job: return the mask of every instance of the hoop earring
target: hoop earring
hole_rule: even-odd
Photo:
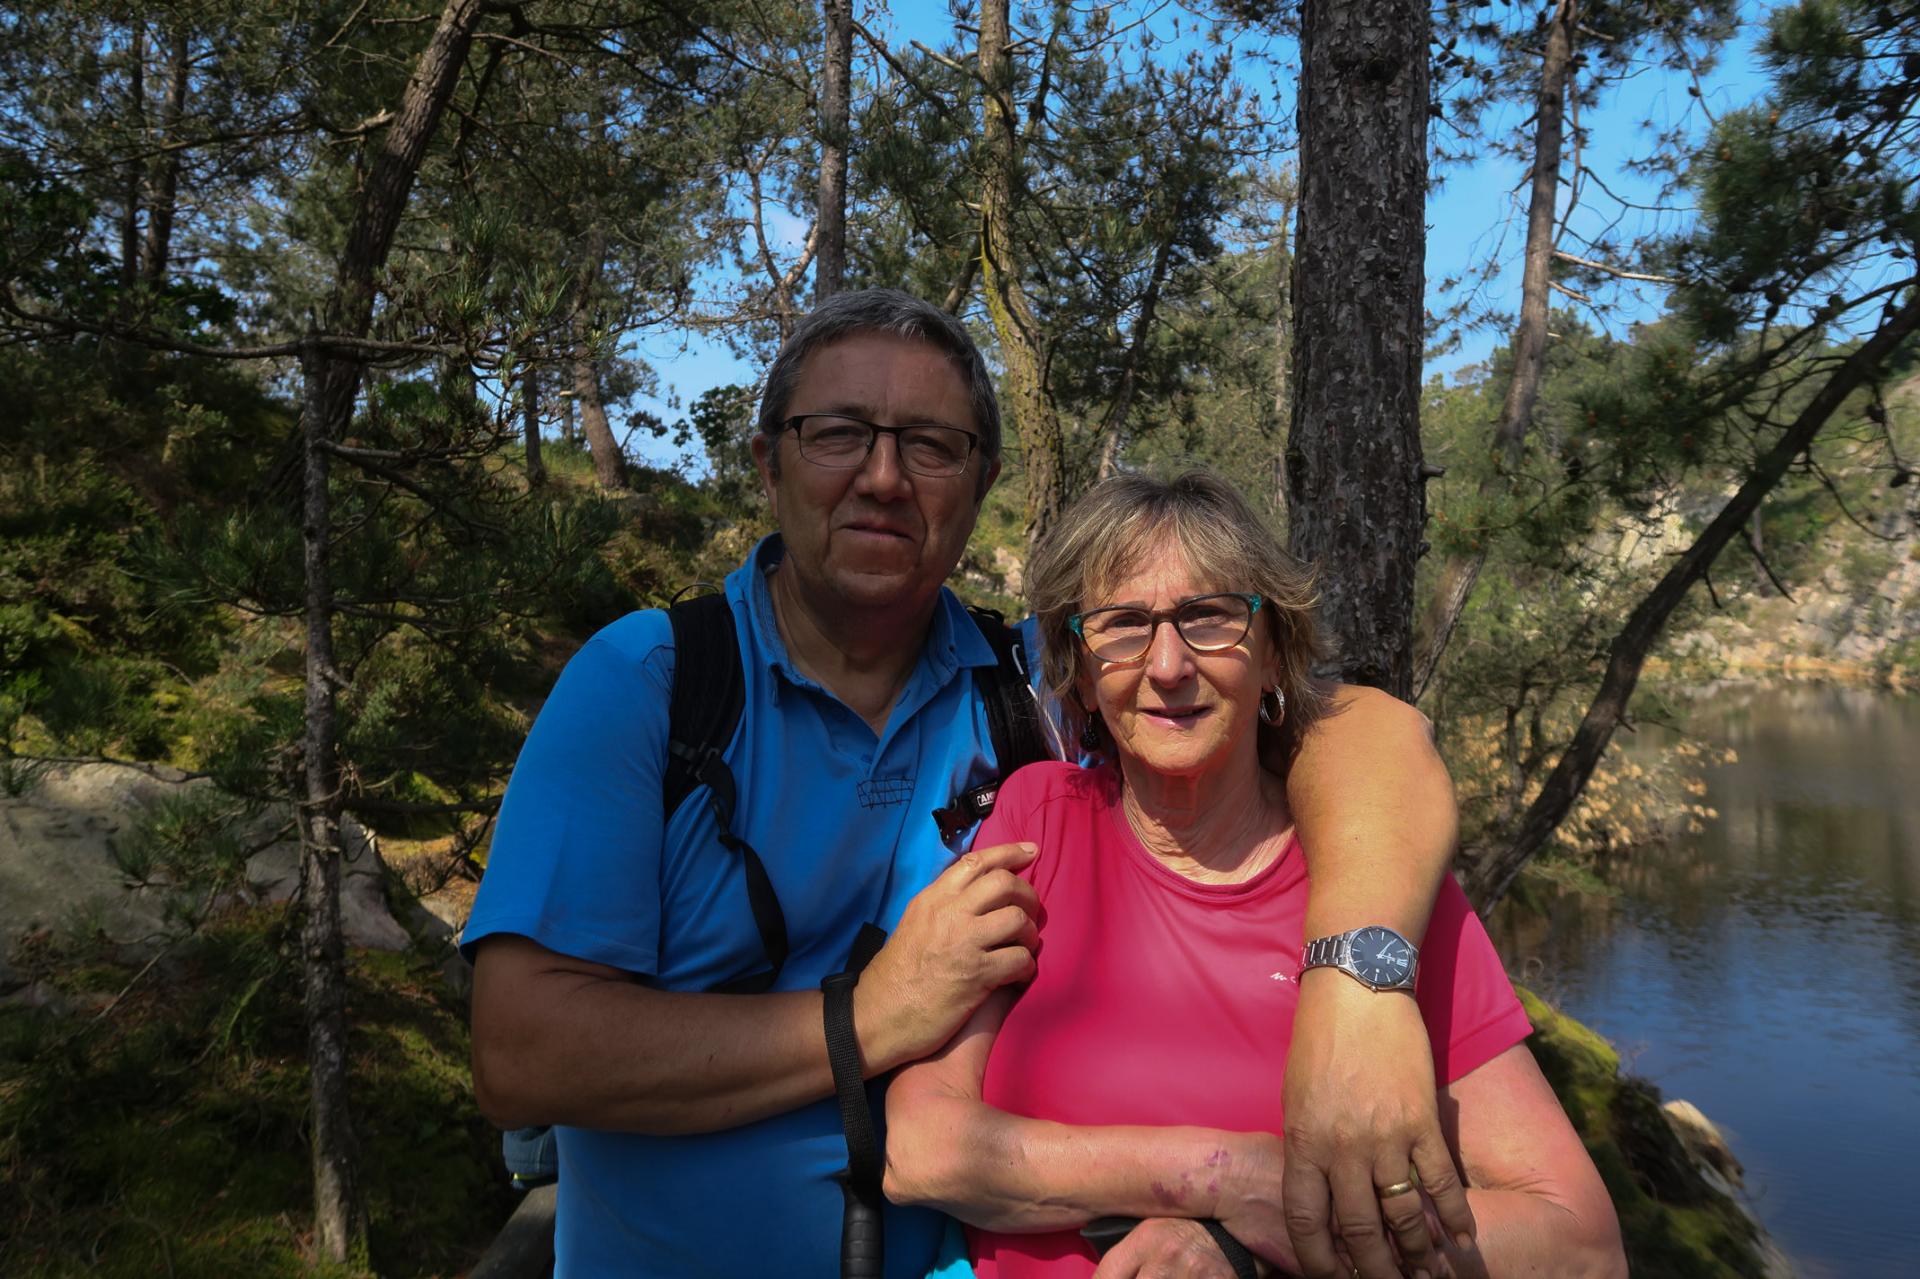
[[[1259,717],[1262,723],[1272,726],[1277,726],[1284,720],[1286,699],[1283,691],[1277,688],[1263,691],[1259,699]],[[1270,693],[1272,701],[1268,702]]]
[[[1079,743],[1082,750],[1088,754],[1100,750],[1102,743],[1102,720],[1097,712],[1087,712],[1079,737]]]

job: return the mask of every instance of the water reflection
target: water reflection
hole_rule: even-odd
[[[1733,746],[1739,759],[1708,771],[1709,803],[1722,814],[1702,833],[1608,868],[1620,896],[1601,900],[1560,895],[1542,917],[1502,912],[1491,925],[1512,969],[1613,1040],[1634,1067],[1672,1096],[1686,1096],[1732,1132],[1762,1218],[1809,1275],[1909,1274],[1920,1235],[1912,1220],[1913,1165],[1920,1146],[1920,859],[1920,698],[1812,686],[1719,688],[1703,695],[1688,712],[1687,731],[1706,742]],[[1658,745],[1660,732],[1649,729],[1633,749]]]

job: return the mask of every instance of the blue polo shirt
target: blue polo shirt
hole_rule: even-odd
[[[666,990],[699,991],[766,966],[738,858],[719,844],[703,790],[683,802],[662,830],[662,787],[674,658],[668,619],[655,610],[628,615],[596,634],[568,664],[531,730],[503,802],[485,876],[463,936],[463,948],[496,933],[523,934],[551,950],[627,970]],[[735,827],[764,860],[787,921],[791,951],[775,989],[811,989],[841,967],[863,922],[892,930],[909,899],[947,866],[967,836],[943,845],[931,812],[992,773],[992,747],[974,672],[995,665],[995,655],[956,598],[942,590],[925,650],[881,734],[793,665],[777,631],[767,577],[783,551],[775,534],[726,580],[745,676],[745,712],[726,757],[740,790]],[[846,1149],[835,1102],[828,1100],[719,1134],[662,1137],[558,1127],[559,1179],[556,1274],[560,1276],[837,1275],[843,1192],[830,1177],[846,1165]],[[943,1220],[935,1213],[889,1207],[885,1230],[888,1275],[923,1276],[938,1246]]]

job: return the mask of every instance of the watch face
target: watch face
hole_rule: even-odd
[[[1393,931],[1380,926],[1370,926],[1356,931],[1351,938],[1350,953],[1353,973],[1375,987],[1397,985],[1405,980],[1413,962],[1414,952],[1410,945]]]

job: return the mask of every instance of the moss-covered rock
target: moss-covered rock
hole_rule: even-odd
[[[1595,1032],[1556,1010],[1523,987],[1518,991],[1536,1032],[1529,1045],[1604,1179],[1618,1211],[1632,1273],[1639,1279],[1741,1279],[1785,1273],[1783,1258],[1742,1204],[1713,1184],[1689,1154],[1662,1111],[1657,1087],[1620,1071],[1619,1055]]]

